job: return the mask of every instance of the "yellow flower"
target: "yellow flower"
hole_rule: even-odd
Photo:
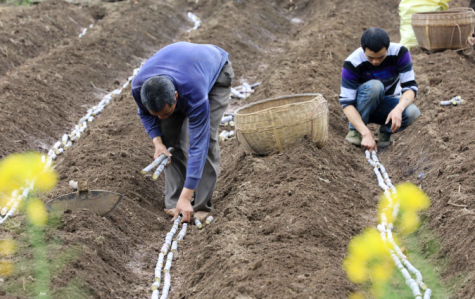
[[[389,278],[394,267],[387,245],[382,239],[378,231],[373,228],[365,230],[362,234],[353,238],[350,242],[348,251],[350,252],[343,262],[343,265],[346,271],[349,280],[355,283],[362,283],[369,279],[370,274],[371,275],[373,282],[386,282]]]
[[[363,283],[367,278],[367,272],[365,262],[352,257],[353,258],[349,258],[345,259],[344,263],[344,267],[346,271],[348,277],[351,282],[356,283]]]
[[[6,277],[11,275],[13,272],[13,265],[11,261],[7,260],[0,260],[0,276]]]
[[[428,208],[430,204],[430,200],[428,196],[419,188],[415,185],[411,183],[403,183],[403,184],[396,186],[397,193],[399,198],[400,206],[401,209],[407,211],[417,211],[424,210]]]
[[[0,241],[0,255],[5,256],[12,255],[15,251],[15,242],[12,240],[6,239]]]
[[[31,222],[33,224],[37,226],[42,226],[46,224],[47,218],[47,212],[45,206],[41,200],[37,199],[33,199],[29,201],[29,202],[26,209],[26,213],[28,218]]]
[[[349,295],[349,299],[365,299],[364,296],[360,293],[352,293]]]
[[[416,212],[415,212],[408,210],[403,213],[401,217],[401,221],[402,231],[403,234],[409,234],[414,232],[418,228],[419,224],[419,217]]]
[[[13,154],[0,161],[0,192],[7,194],[9,194],[14,190],[24,186],[27,182],[35,181],[34,188],[35,190],[46,191],[54,187],[57,181],[57,177],[55,172],[51,170],[44,170],[44,165],[41,161],[41,156],[39,153],[30,152],[26,153],[18,154]]]
[[[373,267],[371,274],[372,279],[376,281],[380,281],[384,282],[388,281],[391,276],[393,268],[394,268],[392,261],[386,261],[378,264]]]

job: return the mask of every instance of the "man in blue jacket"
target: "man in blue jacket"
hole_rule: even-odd
[[[138,106],[138,114],[155,147],[154,159],[163,154],[172,157],[166,147],[175,147],[170,166],[165,169],[166,188],[165,201],[166,212],[176,218],[179,214],[183,215],[183,222],[189,222],[194,212],[195,218],[204,219],[213,207],[211,201],[219,172],[220,157],[218,139],[218,130],[221,119],[228,105],[231,86],[234,75],[228,53],[216,46],[179,42],[164,47],[146,62],[132,82],[132,94]],[[193,192],[195,197],[191,204]]]

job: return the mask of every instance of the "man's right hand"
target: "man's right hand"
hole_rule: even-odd
[[[369,131],[364,134],[362,134],[362,136],[361,147],[371,152],[374,150],[377,152],[377,146],[375,141],[372,135],[371,131],[367,130]]]
[[[160,136],[158,136],[153,139],[153,143],[155,147],[154,160],[158,158],[160,155],[164,154],[169,157],[170,157],[172,156],[170,152],[169,152],[164,144],[163,144]],[[168,161],[167,168],[169,164],[170,166],[171,161],[171,157]]]

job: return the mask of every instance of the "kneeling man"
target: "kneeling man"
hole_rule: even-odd
[[[392,134],[405,129],[420,115],[420,111],[413,103],[418,90],[413,69],[411,56],[407,48],[397,43],[391,43],[388,34],[382,28],[370,28],[363,33],[361,40],[361,47],[355,51],[345,60],[342,72],[340,102],[349,121],[350,130],[345,139],[353,144],[358,145],[368,150],[377,150],[377,146],[385,147],[390,144]],[[377,145],[371,132],[367,126],[370,122],[380,125]]]
[[[231,86],[234,73],[231,64],[228,60],[229,54],[217,46],[179,42],[165,47],[159,51],[146,62],[132,82],[132,94],[138,106],[138,114],[155,147],[154,159],[163,154],[171,156],[166,147],[175,147],[170,166],[165,169],[165,211],[176,218],[182,213],[184,222],[190,221],[192,215],[202,220],[213,207],[211,201],[219,173],[220,161],[218,138],[218,130],[221,119],[228,105]],[[191,204],[193,193],[195,198]]]

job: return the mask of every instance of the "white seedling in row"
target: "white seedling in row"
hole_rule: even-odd
[[[229,116],[224,116],[221,121],[221,124],[228,125],[230,121],[232,121],[234,117],[231,115],[227,115]]]
[[[168,273],[170,271],[172,263],[172,261],[167,259],[164,269],[164,273]]]
[[[62,144],[65,145],[67,144],[69,138],[68,134],[64,134],[62,137]]]
[[[160,299],[166,299],[168,296],[171,285],[171,277],[169,273],[165,273],[165,280],[162,292],[162,297],[161,295]]]
[[[173,241],[171,251],[173,253],[177,251],[177,244],[178,246],[177,241]]]
[[[175,240],[178,242],[179,242],[183,239],[186,234],[187,227],[187,223],[184,223],[182,227],[182,229],[178,235],[177,239]]]
[[[160,281],[156,281],[152,284],[151,289],[153,291],[158,290],[158,289],[160,286]]]
[[[7,202],[6,206],[1,210],[1,215],[4,216],[13,205],[19,195],[19,190],[17,189],[13,191],[11,195],[11,199]]]
[[[72,142],[69,140],[66,144],[65,146],[64,144],[64,150],[67,150],[72,147]]]
[[[209,224],[214,220],[213,216],[208,216],[205,221],[205,224]]]
[[[58,155],[59,153],[59,149],[61,145],[61,141],[57,141],[53,146],[53,148],[54,152]]]
[[[49,156],[47,159],[45,166],[45,169],[49,169],[52,165],[53,161],[53,158]]]
[[[169,247],[168,243],[166,243],[162,246],[161,251],[162,254],[167,254],[169,249]]]
[[[454,106],[466,103],[467,102],[460,97],[461,96],[457,96],[451,99],[452,100],[442,101],[440,103],[440,105],[445,106],[450,105],[454,105]]]
[[[52,149],[50,149],[48,153],[48,157],[51,157],[53,160],[57,158],[57,156],[54,150]]]
[[[151,299],[159,299],[159,292],[158,290],[154,290],[152,294]]]
[[[234,131],[227,131],[225,130],[221,132],[219,136],[219,139],[222,141],[228,140],[230,138],[234,137],[235,133]]]
[[[201,220],[195,219],[194,222],[196,226],[200,229],[202,229],[203,226],[201,222],[199,221]]]
[[[94,121],[94,116],[90,116],[87,120],[87,122],[91,123],[92,122]]]

